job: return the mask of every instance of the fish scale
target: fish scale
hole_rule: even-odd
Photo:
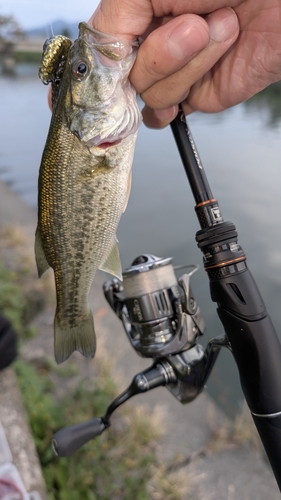
[[[72,44],[65,42],[64,37],[55,38],[47,43],[40,70],[42,79],[50,81],[55,88],[53,92],[53,112],[49,131],[40,166],[38,186],[38,221],[35,248],[39,276],[49,267],[53,268],[55,277],[57,305],[54,323],[55,335],[55,358],[59,364],[67,359],[75,349],[87,357],[93,357],[97,348],[92,314],[87,300],[96,269],[102,269],[122,279],[120,259],[116,242],[116,231],[120,218],[126,207],[131,183],[131,169],[137,132],[141,117],[134,90],[128,81],[128,75],[135,57],[135,48],[130,44],[121,42],[108,35],[97,32],[84,23],[80,23],[79,38]],[[66,50],[59,50],[57,43],[63,44]],[[50,54],[58,58],[57,67]]]

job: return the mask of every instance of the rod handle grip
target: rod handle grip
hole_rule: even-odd
[[[280,447],[281,439],[281,414],[274,417],[259,417],[252,415],[255,424],[261,439],[267,455],[274,474],[280,491],[281,491],[281,451]]]

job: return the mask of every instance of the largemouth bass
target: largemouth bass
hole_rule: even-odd
[[[122,279],[120,260],[116,241],[116,231],[120,218],[126,207],[131,187],[131,169],[138,126],[142,119],[136,100],[136,94],[127,78],[135,58],[136,46],[128,42],[123,42],[94,30],[85,23],[79,23],[79,38],[73,42],[62,36],[54,37],[45,43],[39,75],[44,84],[52,83],[53,112],[49,131],[41,162],[38,186],[38,224],[36,232],[35,251],[39,277],[50,267],[54,269],[57,303],[54,322],[55,340],[55,358],[58,364],[67,359],[75,349],[87,357],[93,357],[97,348],[92,314],[88,302],[88,294],[97,269],[102,269]]]

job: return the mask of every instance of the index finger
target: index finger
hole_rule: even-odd
[[[138,93],[142,93],[155,83],[178,71],[188,63],[198,53],[206,47],[210,40],[210,36],[208,24],[202,17],[192,14],[185,14],[174,18],[164,25],[153,31],[141,45],[139,49],[137,62],[132,70],[130,78]]]
[[[206,14],[224,7],[236,7],[245,0],[201,0],[199,3],[198,0],[101,0],[99,6],[90,19],[89,23],[96,29],[104,33],[107,33],[131,41],[144,34],[154,18],[159,18],[169,16],[175,17],[185,14]]]

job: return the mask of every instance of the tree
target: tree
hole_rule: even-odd
[[[14,46],[14,44],[24,38],[24,33],[20,26],[13,16],[7,16],[0,14],[0,53],[4,54],[8,46]]]
[[[8,73],[13,73],[14,68],[14,64],[13,55],[15,44],[25,37],[24,33],[20,26],[13,16],[7,16],[0,14],[0,56],[2,60],[2,68],[3,72]]]

